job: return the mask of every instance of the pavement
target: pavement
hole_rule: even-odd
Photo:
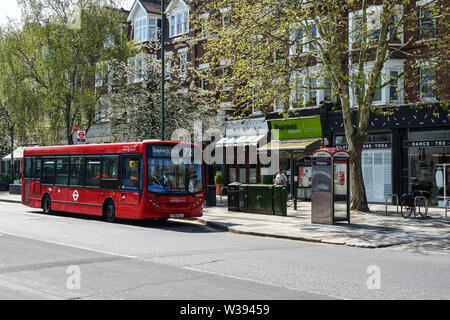
[[[276,216],[228,211],[226,195],[221,199],[217,196],[217,206],[205,208],[203,217],[193,219],[205,225],[234,233],[314,242],[365,248],[379,248],[395,246],[421,244],[436,244],[449,251],[450,227],[450,220],[445,219],[444,208],[429,208],[428,218],[414,218],[404,219],[401,215],[396,213],[396,206],[388,205],[388,215],[385,214],[385,206],[378,204],[370,204],[371,213],[352,212],[350,225],[346,222],[329,225],[311,224],[311,203],[306,201],[298,203],[297,211],[289,208],[286,216]],[[21,195],[11,195],[6,192],[0,192],[0,201],[20,203]]]

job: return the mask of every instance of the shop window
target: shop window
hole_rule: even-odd
[[[237,171],[236,167],[230,167],[229,170],[229,183],[236,182],[236,169]]]
[[[244,166],[244,168],[240,168],[239,171],[240,176],[239,177],[239,182],[244,183],[248,182],[246,180],[246,176],[247,170]]]
[[[249,183],[252,184],[256,184],[257,182],[257,172],[256,168],[250,168],[249,173]]]

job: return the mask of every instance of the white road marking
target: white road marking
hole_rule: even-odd
[[[349,300],[344,298],[340,297],[333,296],[328,294],[310,291],[297,288],[280,286],[275,285],[271,283],[261,281],[248,278],[241,277],[227,274],[199,269],[191,267],[183,267],[181,266],[180,268],[192,271],[206,273],[214,275],[222,276],[223,277],[237,279],[235,280],[247,281],[267,286],[279,287],[280,288],[298,291],[316,295],[324,296],[332,299],[343,300]]]
[[[22,235],[15,234],[4,232],[4,234],[30,240],[39,241],[52,244],[63,246],[65,246],[77,249],[95,252],[103,254],[117,256],[132,259],[138,259],[138,257],[134,256],[115,253],[90,248],[79,246],[69,244],[55,241],[47,240],[43,240],[32,238],[25,237]]]

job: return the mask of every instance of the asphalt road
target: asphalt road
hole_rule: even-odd
[[[0,202],[0,299],[159,299],[163,300],[232,299],[281,300],[300,299],[450,299],[450,257],[447,251],[423,251],[404,248],[378,249],[365,249],[232,234],[216,230],[191,222],[170,221],[166,226],[152,222],[122,221],[116,224],[105,223],[99,218],[63,213],[44,215],[37,211],[18,204]]]

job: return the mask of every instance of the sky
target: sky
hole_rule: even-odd
[[[15,19],[20,19],[21,13],[21,12],[16,0],[0,0],[0,25],[5,25],[7,22],[7,17],[9,17]],[[123,4],[122,7],[125,9],[129,10],[133,4],[135,0],[121,0]]]

